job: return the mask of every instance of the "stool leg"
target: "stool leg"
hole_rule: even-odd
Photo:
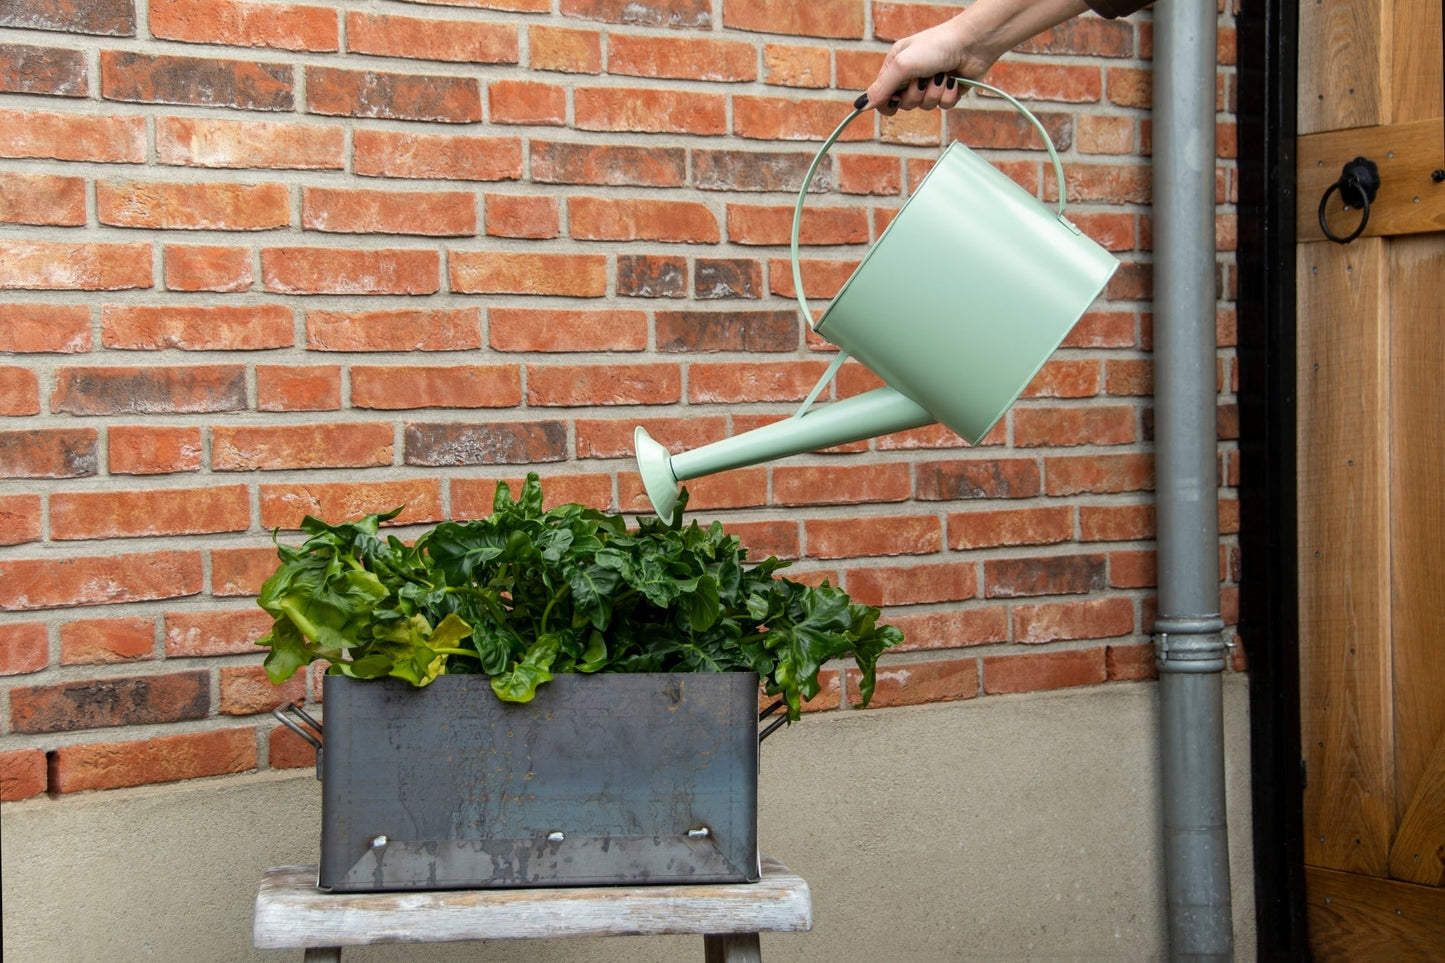
[[[757,933],[743,934],[708,934],[704,936],[705,963],[761,963],[760,940]]]
[[[322,947],[320,948],[306,948],[304,954],[304,963],[341,963],[341,947]]]

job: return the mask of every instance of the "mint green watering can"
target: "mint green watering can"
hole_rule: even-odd
[[[795,416],[675,456],[638,426],[634,435],[638,465],[649,500],[661,518],[671,518],[681,481],[935,423],[942,423],[974,445],[999,421],[1099,294],[1119,263],[1065,218],[1065,176],[1055,148],[1040,121],[1015,98],[987,84],[960,78],[961,83],[987,90],[1007,100],[1033,124],[1044,140],[1058,180],[1058,211],[1051,210],[962,143],[951,144],[814,325],[814,330],[841,350]],[[816,407],[812,405],[850,355],[880,376],[888,387]],[[806,192],[823,157],[860,111],[854,110],[820,147],[799,190],[792,228],[791,256],[795,290],[804,318],[813,318],[804,296],[799,260],[799,231]]]

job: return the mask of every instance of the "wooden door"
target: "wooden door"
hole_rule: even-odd
[[[1310,947],[1317,960],[1445,960],[1445,182],[1445,79],[1441,0],[1302,0],[1299,9],[1297,293],[1298,484],[1301,738],[1305,772],[1303,811],[1307,918]],[[1382,182],[1362,237],[1344,246],[1326,239],[1318,222],[1319,199],[1356,155],[1376,161]],[[1352,232],[1362,212],[1344,209],[1337,191],[1326,210],[1327,224],[1338,237]]]

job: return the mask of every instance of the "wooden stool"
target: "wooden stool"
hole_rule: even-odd
[[[808,884],[777,860],[763,856],[761,880],[756,883],[565,888],[541,888],[329,894],[316,889],[317,866],[281,866],[264,873],[255,905],[253,944],[258,949],[305,949],[305,961],[340,961],[342,947],[380,944],[632,935],[703,934],[706,963],[761,963],[759,932],[802,932],[812,928],[812,906]]]

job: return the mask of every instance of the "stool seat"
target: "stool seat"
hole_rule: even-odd
[[[338,959],[341,947],[378,944],[675,934],[705,935],[708,959],[758,959],[755,933],[808,931],[812,926],[812,905],[808,884],[776,859],[761,858],[762,878],[756,883],[565,888],[539,888],[332,894],[316,889],[317,866],[280,866],[264,873],[254,907],[253,942],[257,949],[308,949],[307,959]]]

